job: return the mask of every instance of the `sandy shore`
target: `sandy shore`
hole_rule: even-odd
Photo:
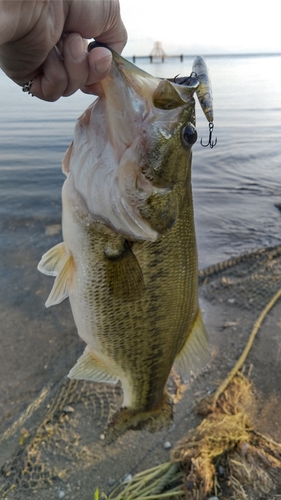
[[[116,484],[126,476],[169,460],[170,452],[176,442],[184,436],[188,430],[198,425],[202,418],[193,412],[196,402],[214,391],[230,370],[241,353],[262,307],[267,301],[267,296],[256,298],[256,285],[252,283],[253,296],[246,301],[239,287],[230,286],[230,278],[219,275],[200,286],[200,302],[210,338],[211,353],[210,364],[198,378],[185,385],[180,385],[179,399],[174,408],[174,424],[171,429],[154,434],[137,431],[130,431],[108,447],[102,440],[103,429],[112,413],[122,401],[120,390],[97,384],[83,383],[75,387],[78,397],[66,397],[62,411],[57,412],[55,418],[33,444],[28,434],[25,442],[25,423],[19,426],[16,441],[21,443],[20,450],[28,444],[33,461],[34,476],[26,474],[26,484],[36,488],[15,489],[0,498],[15,500],[35,498],[42,500],[54,500],[60,498],[67,500],[92,500],[96,488],[108,494]],[[40,258],[43,246],[39,237],[31,241],[33,232],[44,232],[39,223],[37,228],[15,228],[22,237],[22,247],[3,253],[3,284],[0,303],[1,331],[0,371],[1,389],[0,406],[2,418],[0,424],[1,434],[16,421],[29,404],[36,399],[42,388],[52,381],[62,379],[84,347],[78,338],[67,301],[59,306],[46,310],[43,305],[51,286],[51,281],[37,272],[34,265]],[[268,434],[275,440],[281,442],[281,305],[279,301],[265,319],[245,364],[245,374],[249,373],[257,392],[257,403],[251,414],[256,428],[261,433]],[[0,444],[0,455],[1,465],[10,463],[10,440]],[[57,235],[48,234],[49,248],[56,242]],[[20,457],[14,464],[13,472],[23,464]],[[171,379],[170,386],[171,392],[176,392],[175,381]],[[45,480],[36,482],[41,473]],[[2,485],[8,479],[2,476]]]

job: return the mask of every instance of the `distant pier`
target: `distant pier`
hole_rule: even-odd
[[[151,64],[152,62],[157,61],[165,62],[166,59],[170,59],[174,58],[179,59],[182,63],[185,58],[194,58],[199,54],[188,54],[168,55],[163,51],[157,51],[153,50],[149,55],[135,55],[131,56],[134,63],[138,59],[149,59]],[[281,52],[269,52],[267,53],[224,53],[220,54],[218,53],[202,54],[203,57],[214,58],[227,58],[227,59],[236,57],[245,58],[266,56],[275,57],[281,57]]]
[[[178,55],[167,55],[167,54],[159,56],[150,54],[151,55],[133,55],[132,58],[134,63],[135,63],[137,59],[149,59],[150,61],[150,63],[152,63],[156,60],[160,61],[164,63],[165,61],[165,59],[175,58],[180,59],[181,63],[182,61],[183,63],[184,57],[189,57],[191,56],[186,56],[182,54]]]
[[[159,61],[165,62],[165,59],[170,58],[179,58],[181,62],[183,62],[184,56],[183,54],[177,55],[168,56],[165,52],[160,41],[156,41],[154,44],[153,50],[151,51],[149,55],[143,56],[139,56],[133,55],[132,58],[134,63],[135,63],[137,59],[145,59],[149,58],[150,62],[151,63],[152,63],[156,60],[161,60]]]

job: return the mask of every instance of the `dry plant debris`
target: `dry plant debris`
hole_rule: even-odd
[[[253,388],[248,379],[239,373],[217,401],[215,408],[210,400],[204,400],[198,408],[198,412],[206,415],[199,426],[186,435],[176,446],[172,452],[172,461],[178,462],[185,475],[185,498],[189,500],[204,500],[209,495],[213,494],[222,498],[242,500],[264,498],[264,494],[269,494],[275,490],[280,489],[281,494],[281,444],[276,443],[270,438],[262,435],[255,431],[251,416],[255,411],[257,403]]]
[[[206,500],[209,496],[214,495],[223,500],[240,500],[277,499],[281,494],[281,444],[276,443],[270,438],[259,433],[254,429],[251,416],[257,407],[257,401],[252,385],[246,377],[239,373],[217,400],[215,407],[211,398],[205,399],[196,410],[205,416],[200,425],[188,433],[172,450],[171,461],[135,475],[131,480],[121,485],[109,495],[108,499],[115,500],[146,500],[167,499]]]

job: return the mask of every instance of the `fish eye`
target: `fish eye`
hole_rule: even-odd
[[[187,123],[189,124],[182,128],[182,137],[183,143],[184,145],[189,147],[193,145],[197,140],[197,133],[196,129],[192,123]]]

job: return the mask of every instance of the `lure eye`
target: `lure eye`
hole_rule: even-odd
[[[196,129],[192,123],[187,124],[182,130],[182,138],[184,145],[189,147],[193,145],[197,140],[197,133]]]

